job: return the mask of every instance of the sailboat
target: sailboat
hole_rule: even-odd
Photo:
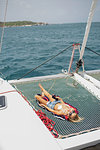
[[[47,81],[52,80],[66,78],[66,76],[69,76],[73,57],[75,57],[74,56],[72,51],[72,55],[67,74],[65,72],[61,74],[48,76],[41,77],[25,78],[26,79],[13,80],[7,81],[1,78],[0,79],[0,150],[31,150],[35,149],[37,150],[41,149],[45,150],[46,149],[50,150],[52,149],[59,150],[64,149],[62,150],[69,149],[80,149],[98,144],[100,141],[100,127],[95,127],[91,129],[86,129],[83,131],[81,131],[69,134],[70,135],[59,136],[56,138],[54,138],[55,133],[52,135],[51,133],[41,120],[37,114],[37,111],[32,103],[27,99],[25,95],[22,94],[16,86],[21,83],[22,84],[28,83],[28,84],[32,82],[39,82],[47,80]],[[84,87],[90,92],[97,98],[97,104],[100,99],[100,81],[97,80],[92,77],[83,71],[82,75],[77,72],[75,72],[72,76],[73,80],[77,81],[80,85]],[[96,6],[97,0],[93,0],[87,23],[85,35],[83,41],[82,47],[80,53],[80,57],[78,63],[79,65],[80,60],[82,61],[89,32],[94,11]],[[72,123],[68,125],[70,129],[74,131],[72,127],[74,127]],[[74,48],[79,46],[76,43]],[[68,128],[64,129],[68,131]],[[68,123],[65,122],[65,124],[69,124]],[[75,126],[76,126],[77,129],[77,123]],[[41,115],[41,111],[39,111]],[[82,122],[81,125],[82,127]]]

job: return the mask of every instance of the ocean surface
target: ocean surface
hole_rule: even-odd
[[[60,52],[67,47],[73,44],[74,43],[82,43],[84,35],[86,24],[84,23],[71,23],[67,24],[54,24],[43,26],[20,27],[9,27],[5,28],[3,43],[2,47],[2,51],[0,54],[0,71],[8,80],[20,78],[22,76],[27,72],[36,67],[42,63],[46,60]],[[25,77],[30,77],[39,76],[50,75],[60,73],[62,72],[62,69],[68,69],[70,59],[72,51],[72,47],[66,51],[58,56],[54,59],[39,68],[35,70]],[[91,48],[93,50],[98,53],[100,53],[100,22],[98,23],[92,23],[91,29],[89,35],[87,43],[87,47]],[[84,56],[85,70],[95,70],[100,69],[100,56],[97,55],[93,53],[86,49],[85,52]],[[74,71],[76,64],[76,62],[79,57],[79,53],[76,49],[75,55],[72,67]],[[0,27],[0,39],[1,37],[2,27],[1,29]]]

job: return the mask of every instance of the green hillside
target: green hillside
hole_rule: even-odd
[[[5,25],[7,27],[20,26],[27,26],[40,25],[47,25],[47,23],[39,22],[25,21],[15,21],[13,22],[6,22]],[[0,22],[0,27],[3,27],[4,25],[4,23],[2,22]]]

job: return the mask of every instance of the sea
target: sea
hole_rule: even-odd
[[[4,34],[4,36],[2,46],[2,51],[0,54],[0,76],[7,79],[8,80],[16,79],[20,78],[29,71],[35,68],[47,60],[61,52],[63,50],[75,43],[79,43],[82,44],[86,26],[86,23],[68,23],[66,24],[53,24],[37,26],[12,27],[5,27]],[[45,64],[36,69],[26,76],[24,78],[34,77],[39,76],[51,75],[55,74],[62,73],[62,69],[68,69],[69,64],[73,47],[70,47],[70,48],[59,55]],[[87,47],[100,54],[100,22],[93,22],[90,31],[87,43]],[[100,69],[100,56],[92,52],[87,49],[85,49],[84,58],[83,56],[84,62],[85,70],[96,70]],[[72,66],[73,71],[75,70],[76,64],[79,58],[79,52],[80,51],[76,50]],[[2,28],[0,28],[0,39],[2,32]]]

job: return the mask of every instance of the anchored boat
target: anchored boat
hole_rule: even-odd
[[[16,150],[21,149],[19,150],[25,149],[23,150],[32,149],[54,149],[58,150],[65,149],[80,149],[94,145],[100,142],[100,125],[99,120],[100,116],[98,112],[99,112],[100,88],[100,81],[96,80],[97,76],[100,76],[100,70],[96,71],[89,72],[84,70],[83,56],[86,45],[87,40],[92,18],[96,4],[97,0],[93,0],[88,20],[82,46],[80,51],[80,44],[76,44],[68,46],[73,48],[70,62],[68,72],[63,70],[63,73],[55,75],[29,78],[22,79],[16,80],[11,80],[7,81],[0,78],[0,150]],[[55,92],[62,97],[62,99],[69,101],[72,105],[76,105],[78,109],[81,116],[85,118],[82,122],[78,123],[72,123],[55,117],[51,113],[44,109],[40,110],[41,109],[37,104],[34,98],[34,94],[39,93],[38,83],[42,83],[48,91]],[[71,73],[71,68],[74,55],[74,51],[79,48],[80,57],[77,63],[76,71]],[[59,53],[33,69],[31,71],[37,68],[59,55]],[[79,73],[79,68],[83,65],[83,72]],[[90,75],[95,74],[95,78]],[[63,50],[64,52],[67,48]]]

